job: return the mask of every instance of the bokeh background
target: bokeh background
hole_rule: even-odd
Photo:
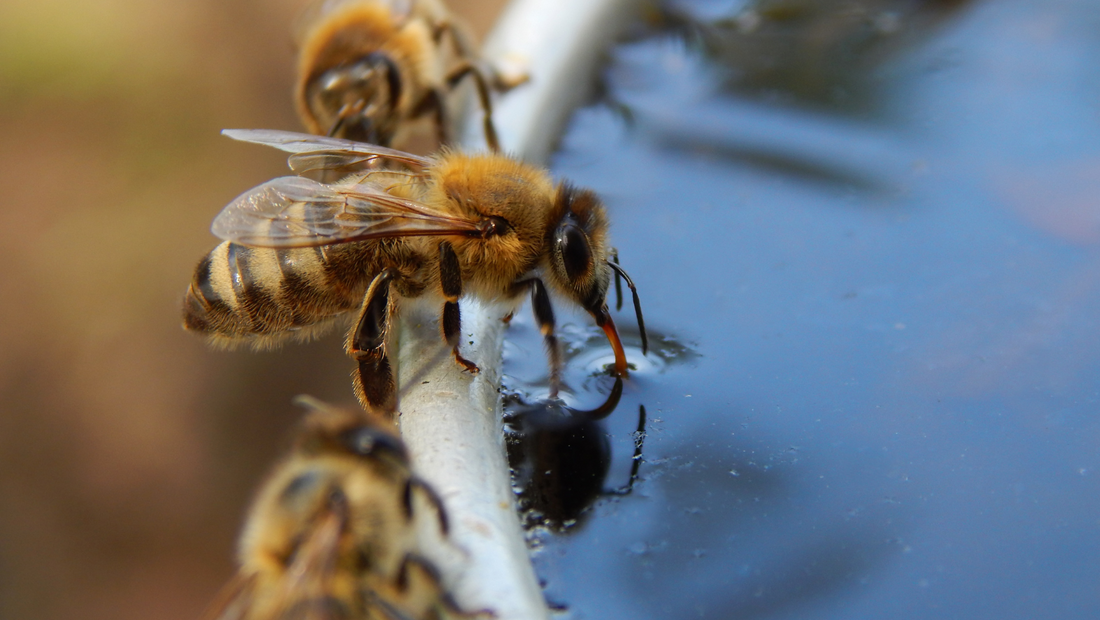
[[[307,3],[297,0],[97,0],[5,0],[0,6],[0,182],[6,194],[0,202],[0,496],[0,618],[196,619],[231,573],[233,540],[252,489],[284,445],[297,414],[289,399],[300,392],[351,404],[349,366],[336,339],[266,354],[214,352],[180,327],[179,305],[196,261],[218,241],[208,233],[212,216],[239,192],[285,171],[285,160],[265,149],[236,144],[217,133],[224,127],[300,128],[290,98],[294,69],[293,24]],[[491,26],[501,0],[461,0],[449,3],[480,36]]]

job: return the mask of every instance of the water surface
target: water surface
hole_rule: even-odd
[[[551,599],[575,618],[1093,618],[1100,615],[1100,452],[1100,79],[1096,66],[1100,15],[1088,1],[924,4],[925,13],[908,4],[864,3],[883,43],[862,32],[851,69],[827,67],[818,83],[793,70],[764,75],[744,61],[745,32],[768,35],[777,62],[799,63],[838,48],[795,49],[772,30],[729,30],[746,8],[737,3],[683,3],[675,7],[680,28],[639,36],[612,53],[603,100],[576,113],[554,162],[555,173],[597,190],[608,202],[614,242],[641,291],[654,350],[642,361],[629,305],[615,316],[639,365],[605,426],[613,454],[606,487],[622,486],[629,473],[639,403],[650,413],[639,482],[630,496],[603,499],[565,534],[538,533],[537,565]],[[584,317],[575,316],[564,330],[576,357],[569,362],[567,400],[579,407],[597,405],[611,386],[596,374],[611,354]],[[506,350],[508,374],[526,379],[546,373],[540,343],[528,317],[518,316]],[[512,379],[512,388],[537,397],[541,388]]]

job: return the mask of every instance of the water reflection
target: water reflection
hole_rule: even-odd
[[[900,51],[920,41],[969,3],[964,0],[757,0],[715,13],[689,3],[674,3],[667,10],[668,25],[699,43],[709,58],[730,70],[723,80],[726,88],[747,95],[765,98],[773,102],[786,98],[849,113],[865,112],[872,107],[876,97],[876,84],[882,77],[875,70]]]
[[[680,35],[661,34],[615,49],[607,72],[610,98],[634,112],[631,126],[601,103],[577,112],[555,163],[556,172],[602,193],[615,225],[612,232],[646,298],[646,320],[693,343],[699,358],[626,381],[619,414],[644,401],[649,415],[644,463],[632,495],[615,502],[597,502],[580,531],[547,539],[537,558],[551,598],[569,602],[572,618],[1013,618],[1095,618],[1100,612],[1095,554],[1081,551],[1100,547],[1097,391],[1100,260],[1095,193],[1100,127],[1096,113],[1096,7],[1082,0],[1040,5],[1018,1],[951,6],[909,45],[871,53],[867,97],[859,105],[802,98],[778,81],[770,94],[736,86],[741,75]],[[617,455],[633,420],[618,414],[606,420]],[[690,3],[700,21],[714,21],[699,1]],[[612,462],[610,479],[626,476],[621,464]],[[572,380],[581,401],[591,385]]]
[[[630,110],[631,123],[620,123],[619,143],[643,140],[670,151],[669,156],[682,159],[686,156],[704,159],[720,165],[748,166],[765,172],[857,192],[895,193],[912,171],[915,155],[898,142],[897,131],[866,120],[858,120],[794,102],[759,101],[718,88],[724,74],[696,50],[677,38],[656,37],[616,48],[614,63],[607,75],[615,105]],[[581,111],[579,122],[589,115],[611,116],[600,108]],[[606,127],[608,118],[598,120]]]
[[[657,473],[646,475],[645,484],[657,487],[653,492],[674,509],[657,512],[644,530],[628,543],[619,578],[632,585],[634,596],[666,611],[650,617],[762,618],[844,597],[901,551],[915,515],[895,500],[848,497],[820,514],[806,514],[804,504],[817,476],[827,475],[820,465],[820,453],[787,446],[765,449],[751,439],[734,442],[716,441],[713,429],[668,450],[672,455]],[[853,472],[874,466],[873,460],[854,458],[848,465]],[[722,414],[697,412],[701,416],[715,420]]]
[[[575,403],[578,398],[594,403],[609,391],[608,369],[614,364],[614,355],[602,330],[580,316],[564,306],[558,312],[562,315],[561,324],[556,331],[564,362],[562,373],[562,396],[566,403]],[[521,310],[516,312],[509,326],[504,350],[505,370],[504,386],[515,393],[520,402],[535,402],[549,393],[549,381],[541,336],[528,313]],[[657,326],[647,325],[649,345],[647,353],[642,352],[641,335],[635,324],[615,317],[628,361],[629,375],[625,384],[627,389],[634,390],[676,366],[693,364],[699,356],[696,345],[685,341]],[[628,308],[622,315],[630,313]]]
[[[528,526],[544,526],[560,533],[568,532],[580,524],[594,502],[602,496],[621,496],[630,494],[638,475],[645,435],[646,415],[644,405],[639,405],[638,424],[633,437],[635,446],[629,478],[623,486],[608,488],[606,480],[612,457],[611,446],[602,420],[612,413],[618,405],[623,391],[623,380],[617,377],[606,401],[592,410],[579,410],[568,406],[561,400],[556,398],[524,404],[516,395],[506,400],[505,421],[508,427],[507,446],[515,486],[519,492],[520,509],[525,513]]]
[[[896,77],[889,64],[958,16],[969,0],[760,0],[712,10],[707,3],[675,3],[665,8],[658,32],[641,30],[634,43],[617,48],[603,97],[615,109],[623,111],[634,134],[655,142],[667,150],[753,168],[852,191],[891,194],[900,190],[919,157],[900,148],[898,138],[883,126],[889,123],[889,96]]]

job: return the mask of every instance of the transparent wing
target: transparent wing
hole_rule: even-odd
[[[379,167],[386,161],[398,163],[417,171],[430,167],[435,160],[380,146],[336,138],[276,130],[254,129],[224,129],[221,133],[236,140],[270,146],[291,154],[287,160],[291,170],[300,175],[312,172],[332,170],[347,173]]]
[[[244,620],[248,618],[257,596],[255,584],[255,576],[244,576],[238,575],[224,588],[212,606],[203,613],[202,620]]]
[[[340,504],[321,515],[315,523],[303,533],[304,537],[295,551],[291,562],[287,568],[276,596],[283,611],[278,617],[297,620],[351,620],[352,609],[339,600],[330,585],[336,575],[341,536],[346,530],[347,522],[346,505]]]
[[[213,608],[203,617],[207,620],[244,620],[261,617],[256,613],[257,606],[266,611],[262,617],[301,620],[349,620],[351,608],[335,597],[330,585],[337,573],[340,538],[346,527],[347,511],[338,509],[322,513],[317,521],[300,533],[302,538],[294,550],[291,561],[281,572],[271,575],[272,579],[260,580],[257,575],[245,576],[238,575],[221,595]]]
[[[214,219],[212,232],[222,239],[250,246],[276,248],[307,247],[385,237],[466,234],[478,231],[477,223],[451,215],[413,200],[398,198],[369,183],[326,184],[302,177],[279,177],[250,190],[233,201]]]

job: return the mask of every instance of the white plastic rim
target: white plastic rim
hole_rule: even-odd
[[[481,367],[478,375],[462,372],[442,338],[439,322],[440,309],[408,302],[398,314],[397,378],[401,433],[411,452],[415,470],[440,493],[451,520],[451,539],[460,553],[433,559],[439,564],[444,582],[463,611],[493,610],[498,620],[547,620],[550,614],[532,565],[514,501],[504,442],[500,395],[504,308],[487,307],[467,299],[461,301],[463,355]],[[590,89],[600,54],[615,38],[626,18],[630,0],[517,0],[509,5],[483,48],[484,60],[523,68],[529,81],[495,100],[494,119],[504,151],[532,163],[545,164],[570,113]],[[463,143],[466,149],[485,148],[477,105],[470,106]]]
[[[582,102],[591,89],[601,53],[614,41],[632,7],[639,3],[628,0],[514,0],[506,8],[501,18],[483,46],[482,57],[489,65],[527,74],[529,80],[496,100],[493,114],[503,151],[525,161],[542,165],[546,163],[572,110]],[[471,106],[463,134],[463,144],[468,148],[486,148],[477,106]]]

